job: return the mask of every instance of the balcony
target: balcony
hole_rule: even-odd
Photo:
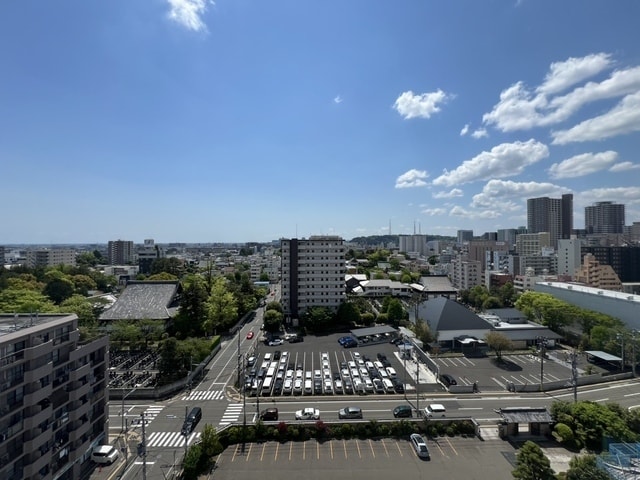
[[[50,453],[45,455],[42,455],[36,458],[33,462],[29,464],[24,466],[23,474],[23,478],[38,478],[34,476],[46,465],[51,461],[51,457]]]
[[[31,430],[35,428],[42,423],[47,420],[51,417],[53,413],[53,409],[50,403],[40,411],[29,417],[24,418],[24,426],[25,430]]]
[[[70,419],[72,422],[78,420],[84,415],[88,415],[91,410],[91,402],[87,401],[85,403],[74,407],[70,412]]]
[[[85,395],[89,394],[91,390],[91,386],[88,382],[84,384],[78,384],[74,385],[74,388],[69,391],[69,399],[73,401],[78,400]]]
[[[24,356],[25,360],[33,360],[43,356],[50,352],[52,348],[53,340],[48,341],[25,349],[24,352],[25,352]]]
[[[69,437],[70,441],[73,445],[76,445],[76,442],[80,439],[86,434],[90,432],[92,428],[92,422],[87,421],[82,423],[74,430],[69,433]]]
[[[91,372],[91,368],[89,364],[86,364],[76,369],[71,371],[69,375],[70,381],[74,382],[89,374]]]
[[[53,369],[53,365],[52,361],[34,369],[26,371],[24,374],[24,383],[30,383],[35,381],[39,381],[42,378],[48,375],[52,374]]]
[[[45,386],[34,391],[30,393],[25,394],[24,398],[27,405],[34,405],[38,403],[46,398],[50,397],[52,393],[52,388],[51,383]]]

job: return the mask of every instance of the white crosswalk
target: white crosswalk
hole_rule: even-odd
[[[147,447],[184,447],[185,441],[185,437],[179,432],[154,432],[148,435],[147,440]],[[200,438],[200,432],[192,432],[187,439],[187,445],[190,445]]]
[[[231,423],[237,422],[241,415],[243,411],[243,404],[239,403],[234,404],[229,404],[219,424],[222,427],[227,425]]]
[[[162,406],[151,406],[147,408],[144,412],[145,426],[148,426],[157,416],[165,407],[161,405]],[[129,420],[129,424],[135,427],[141,425],[141,417],[137,414],[133,419]],[[125,415],[126,417],[131,415]]]
[[[224,400],[224,391],[220,390],[210,391],[198,391],[196,390],[187,395],[182,396],[181,400],[185,401],[212,400]]]

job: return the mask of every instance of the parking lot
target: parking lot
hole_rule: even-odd
[[[245,371],[245,386],[247,395],[269,397],[317,395],[363,395],[370,394],[387,395],[402,394],[406,391],[416,391],[415,370],[408,372],[404,369],[405,362],[401,358],[399,349],[387,341],[375,344],[369,343],[353,348],[344,348],[337,341],[344,333],[318,337],[306,337],[305,342],[269,346],[257,341],[255,349],[248,353]]]
[[[515,449],[507,442],[483,442],[475,438],[451,437],[441,437],[434,439],[425,438],[430,454],[430,461],[419,458],[408,439],[398,439],[388,438],[376,440],[336,440],[277,443],[271,442],[231,446],[220,456],[215,475],[221,479],[247,479],[258,473],[273,471],[283,475],[303,470],[305,477],[320,478],[328,476],[335,479],[346,478],[365,478],[374,479],[407,474],[412,478],[431,478],[435,475],[441,475],[445,478],[457,479],[490,478],[497,480],[512,478],[510,473],[515,455]]]

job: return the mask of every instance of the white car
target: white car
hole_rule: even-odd
[[[103,445],[94,447],[91,456],[92,460],[96,463],[103,464],[111,464],[118,459],[119,455],[119,450],[111,445]]]
[[[290,378],[288,378],[284,380],[283,390],[285,394],[289,394],[292,392],[293,384],[292,379]]]
[[[410,439],[411,443],[415,450],[418,456],[421,458],[429,459],[430,455],[426,443],[421,435],[417,434],[411,434]]]
[[[295,411],[295,420],[318,420],[320,417],[320,411],[317,409],[312,407],[308,407],[301,410]]]
[[[363,378],[365,386],[365,391],[369,393],[373,393],[374,389],[374,386],[370,378]]]
[[[294,394],[301,394],[302,392],[302,379],[296,379],[294,383],[293,390]]]
[[[332,381],[329,379],[325,379],[324,384],[324,393],[327,394],[331,394],[333,391]]]
[[[353,361],[349,361],[348,364],[349,368],[356,368],[356,363]]]
[[[425,409],[425,416],[429,418],[438,417],[445,417],[446,415],[446,408],[441,404],[429,404]]]
[[[343,385],[342,381],[338,379],[334,381],[334,391],[339,394],[343,393]]]
[[[284,342],[282,339],[278,338],[279,339],[274,339],[269,341],[268,344],[270,346],[280,346],[284,344]]]
[[[353,356],[355,359],[359,359],[360,357],[360,353],[358,352],[353,352]]]

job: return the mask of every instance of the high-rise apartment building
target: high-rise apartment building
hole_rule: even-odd
[[[409,235],[399,234],[399,251],[407,253],[418,253],[419,255],[426,256],[428,255],[427,240],[427,236],[423,234],[417,234]]]
[[[458,230],[457,233],[457,243],[460,244],[473,240],[473,230]]]
[[[108,261],[110,265],[124,265],[133,263],[134,259],[134,245],[133,241],[117,240],[108,242]]]
[[[151,273],[153,262],[157,259],[166,257],[163,249],[155,243],[153,239],[145,239],[142,246],[138,247],[137,252],[138,264],[140,273],[147,274]]]
[[[622,234],[625,226],[625,205],[616,203],[609,201],[597,202],[594,205],[585,207],[585,229],[588,234]]]
[[[572,279],[575,275],[577,270],[581,265],[581,252],[582,240],[575,238],[571,239],[562,239],[558,241],[557,258],[558,269],[556,274],[570,276]]]
[[[335,311],[345,299],[345,275],[346,271],[345,250],[342,237],[337,236],[312,236],[308,239],[281,239],[281,296],[284,314],[287,319],[296,319],[312,307],[327,307]]]
[[[573,194],[565,194],[559,199],[555,199],[547,197],[533,198],[527,200],[527,229],[528,233],[550,232],[551,246],[556,249],[558,239],[569,239],[571,235],[573,227]]]
[[[107,392],[108,340],[106,336],[86,342],[80,340],[77,315],[0,315],[0,477],[4,480],[74,480],[83,477],[92,466],[90,456],[93,447],[106,442],[108,425]]]
[[[26,263],[29,268],[42,267],[47,267],[61,265],[67,265],[76,266],[76,251],[72,249],[68,249],[54,248],[50,249],[46,248],[40,248],[36,249],[29,249],[26,253]]]
[[[510,251],[515,247],[517,234],[518,234],[518,229],[497,229],[497,241],[506,243],[509,247]]]

